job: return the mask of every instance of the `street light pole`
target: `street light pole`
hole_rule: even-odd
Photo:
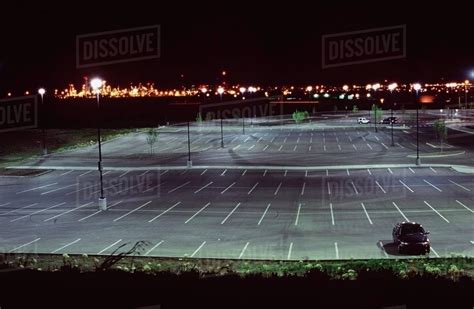
[[[223,127],[223,122],[222,115],[220,120],[221,136],[221,148],[224,148],[224,142]]]
[[[191,155],[190,144],[190,124],[188,120],[187,124],[187,128],[188,144],[188,156],[187,167],[190,168],[192,167]]]
[[[101,147],[101,120],[102,122],[99,96],[100,98],[100,89],[103,85],[103,81],[99,78],[95,78],[91,80],[91,85],[92,89],[96,92],[97,110],[97,132],[99,156],[98,167],[99,172],[100,176],[100,189],[99,206],[99,210],[107,210],[107,201],[104,195],[103,180],[102,154]]]
[[[418,93],[421,88],[421,85],[417,83],[413,86],[416,94],[415,100],[416,108],[416,116],[417,134],[417,150],[416,161],[416,165],[420,165],[421,164],[421,160],[419,156],[419,110]]]
[[[40,93],[41,101],[41,112],[42,110],[41,116],[42,124],[41,122],[42,132],[42,141],[43,155],[47,155],[46,139],[45,124],[45,112],[44,101],[43,97],[45,93],[46,92],[44,88],[40,88],[38,91],[39,95]]]
[[[394,99],[393,94],[393,90],[395,90],[398,85],[395,83],[393,83],[389,85],[390,94],[392,106],[391,107],[391,116],[390,120],[391,126],[391,146],[394,146],[394,141],[393,122],[394,124],[393,117]]]

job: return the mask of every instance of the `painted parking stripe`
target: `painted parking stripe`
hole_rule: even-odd
[[[349,177],[350,175],[349,169],[346,169],[346,172]]]
[[[62,202],[62,203],[57,204],[47,208],[36,211],[30,214],[19,217],[10,221],[10,222],[14,222],[28,217],[32,216],[45,211],[48,210],[61,206],[65,204],[66,204],[66,202]]]
[[[407,185],[402,181],[400,180],[398,181],[407,189],[411,192],[414,193],[414,191]]]
[[[304,195],[305,187],[306,183],[304,182],[302,187],[301,194],[299,195],[303,196]]]
[[[57,253],[57,252],[62,250],[80,241],[82,239],[80,238],[77,239],[63,246],[52,251],[51,254]]]
[[[274,193],[275,197],[277,195],[282,184],[282,183],[281,181]]]
[[[244,176],[246,174],[247,170],[248,169],[245,169],[242,174],[241,176]]]
[[[411,168],[409,167],[408,169],[414,174],[415,174],[415,171]]]
[[[191,181],[187,181],[187,182],[169,191],[168,190],[168,194],[173,192],[189,184],[190,182]]]
[[[32,203],[34,204],[30,204],[26,206],[20,208],[14,209],[11,210],[0,214],[0,215],[4,216],[3,215],[9,214],[15,212],[19,210],[25,209],[36,206],[37,205],[39,204],[37,203]],[[11,204],[9,203],[5,203],[7,204],[3,204],[6,205]]]
[[[59,175],[60,176],[64,176],[69,174],[73,172],[73,170],[72,170],[65,172]]]
[[[336,242],[334,243],[335,249],[336,259],[339,259],[339,254],[338,243]]]
[[[294,225],[297,226],[298,224],[300,214],[301,210],[301,208],[302,204],[300,202],[299,204],[296,217]]]
[[[257,182],[248,192],[247,194],[250,195],[257,186],[259,183]]]
[[[142,208],[143,208],[150,204],[152,202],[151,200],[138,207],[117,218],[112,221],[115,222],[116,222],[129,215],[141,209]]]
[[[350,182],[356,194],[358,195],[359,193],[354,183],[353,182],[352,180],[351,182]]]
[[[437,173],[437,172],[433,167],[429,167],[432,172],[433,170],[433,173]]]
[[[262,176],[263,177],[265,177],[268,171],[267,170],[266,168]]]
[[[281,149],[282,151],[283,145],[281,145],[278,150],[280,153]]]
[[[223,220],[222,219],[221,225],[225,223],[230,217],[237,209],[241,204],[240,201]]]
[[[389,148],[383,143],[381,143],[382,146],[388,150]]]
[[[397,210],[402,216],[405,220],[406,222],[410,222],[410,221],[401,210],[395,202],[392,202],[392,203]]]
[[[288,254],[287,256],[287,260],[290,260],[291,258],[292,250],[293,246],[293,242],[291,242],[289,246]]]
[[[202,172],[201,172],[200,176],[204,175],[207,171],[207,169],[206,169]]]
[[[249,244],[249,242],[247,242],[240,253],[238,259],[241,259],[245,252]]]
[[[221,194],[223,194],[233,186],[235,185],[235,182],[234,182],[226,188],[222,191],[221,190]]]
[[[103,177],[104,176],[108,174],[112,173],[112,171],[107,171],[103,173]]]
[[[393,175],[393,171],[389,168],[387,168],[388,172],[392,175]]]
[[[76,210],[81,208],[86,207],[92,204],[94,202],[90,202],[85,204],[69,210],[62,213],[46,219],[44,220],[43,221],[43,222],[47,222],[49,221],[57,218],[72,212]]]
[[[101,250],[96,254],[99,255],[108,250],[122,241],[122,239],[120,239],[110,245]]]
[[[400,147],[400,148],[404,148],[400,143],[396,143],[396,145]]]
[[[162,240],[156,244],[145,253],[144,256],[147,256],[158,247],[165,241],[163,240]]]
[[[42,238],[36,238],[36,239],[27,243],[21,245],[9,251],[9,253],[11,253],[15,251],[30,245],[34,243],[39,241]]]
[[[327,186],[328,194],[331,195],[331,191],[329,182],[327,182]]]
[[[331,202],[329,205],[330,206],[331,222],[334,227],[335,224],[333,209],[333,206]]]
[[[164,172],[159,175],[162,176],[169,172],[169,170],[165,170]]]
[[[252,146],[248,148],[248,151],[252,150],[255,146],[256,145],[252,145]]]
[[[59,184],[57,183],[52,183],[50,184],[49,184],[33,188],[21,191],[16,193],[17,194],[25,193],[28,192],[36,190],[45,188],[51,186]]]
[[[258,225],[260,225],[267,212],[271,205],[271,203],[269,203],[266,208],[260,219],[257,224]]]
[[[232,149],[234,151],[240,148],[242,146],[240,144],[236,146]]]
[[[193,215],[188,219],[184,222],[186,224],[192,220],[194,218],[200,213],[208,207],[211,203],[209,202],[205,205]]]
[[[369,170],[371,169],[367,169],[368,174],[371,175],[372,175],[371,171]]]
[[[128,171],[130,170],[126,171],[117,177],[120,178],[128,174],[130,171]]]
[[[430,247],[430,251],[434,253],[436,257],[438,257],[439,259],[440,256],[433,247]]]
[[[198,193],[212,184],[213,184],[213,181],[210,181],[210,182],[194,192],[194,194],[197,194]]]
[[[442,192],[442,190],[436,186],[424,179],[423,180],[423,181],[435,189],[440,192]]]
[[[375,181],[376,184],[385,195],[386,193],[386,192],[382,186],[380,185],[378,181]]]
[[[368,220],[371,225],[373,224],[373,223],[367,211],[363,202],[361,202],[361,205]]]
[[[78,220],[78,222],[81,222],[90,218],[98,214],[99,213],[103,212],[103,210],[99,210],[95,212],[90,215],[89,215]],[[107,207],[107,209],[109,209],[116,206],[124,201],[121,201],[123,200],[119,201],[115,203],[110,206]]]
[[[154,221],[163,215],[170,211],[177,206],[181,204],[181,201],[180,201],[176,203],[167,209],[162,212],[158,215],[148,221],[148,223],[150,223]]]
[[[73,184],[69,185],[55,189],[44,192],[43,192],[39,195],[44,195],[54,192],[68,188],[74,186],[78,185],[76,184]]]
[[[269,146],[270,145],[266,145],[262,150],[263,151],[265,151]]]
[[[375,138],[378,142],[380,139],[376,136],[375,137]]]
[[[384,255],[387,259],[389,257],[386,251],[385,250],[384,246],[382,241],[379,241],[379,244],[381,249],[384,254]]]
[[[368,143],[366,144],[370,150],[373,150],[373,147],[369,144]]]
[[[203,241],[201,245],[190,255],[191,258],[195,256],[202,248],[206,243],[206,241]]]
[[[83,173],[77,176],[80,177],[85,176],[86,175],[92,172],[92,171],[93,170],[89,171]]]
[[[449,179],[447,180],[449,181],[453,184],[467,191],[471,191],[470,189],[455,182]]]
[[[425,201],[423,202],[429,207],[437,214],[445,221],[448,223],[450,223],[449,220],[448,220],[442,215],[433,207],[427,202]]]
[[[457,200],[456,201],[457,203],[462,206],[468,210],[472,213],[474,213],[474,211],[461,202]]]

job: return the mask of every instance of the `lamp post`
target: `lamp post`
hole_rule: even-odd
[[[99,99],[100,95],[100,89],[103,85],[103,81],[99,78],[95,78],[91,80],[90,84],[92,88],[96,95],[97,105],[97,123],[98,143],[99,155],[98,168],[100,176],[100,186],[99,209],[102,210],[107,210],[107,201],[104,195],[103,182],[103,171],[102,162],[101,139],[101,122],[102,120],[100,108],[100,103]]]
[[[417,83],[413,85],[413,89],[415,90],[416,95],[415,99],[416,109],[416,115],[417,135],[417,148],[416,165],[420,165],[421,164],[421,160],[419,156],[419,109],[418,94],[420,89],[421,91],[421,85],[418,83]]]
[[[394,146],[394,142],[393,125],[394,121],[393,120],[393,111],[394,105],[393,90],[394,90],[398,87],[397,83],[393,83],[389,85],[388,88],[390,91],[392,104],[391,109],[391,116],[390,120],[391,126],[391,146]]]
[[[191,153],[190,144],[191,144],[190,139],[190,124],[188,120],[187,125],[187,129],[188,145],[188,156],[187,167],[190,168],[192,167]]]
[[[243,115],[244,111],[244,109],[242,106],[241,110],[242,124],[242,134],[245,134],[245,124],[244,113]],[[244,93],[248,90],[244,87],[240,87],[239,90],[242,96],[242,102],[244,98],[244,95],[243,97]]]
[[[42,141],[43,155],[47,155],[46,139],[45,124],[45,112],[44,101],[43,97],[45,93],[46,92],[44,88],[40,88],[39,90],[38,88],[38,94],[40,95],[41,99],[41,108],[42,114],[41,112],[42,118],[41,116],[42,124],[41,122],[42,132]]]

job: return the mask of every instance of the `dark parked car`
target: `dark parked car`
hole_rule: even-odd
[[[393,229],[393,242],[398,245],[398,253],[408,253],[412,252],[421,253],[425,253],[425,254],[430,252],[430,243],[428,237],[429,232],[425,231],[421,225],[417,223],[413,222],[404,222],[400,223],[397,223]]]
[[[388,117],[380,121],[380,123],[385,124],[389,124],[396,123],[397,121],[397,117]]]

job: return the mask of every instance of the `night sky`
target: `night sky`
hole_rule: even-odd
[[[126,5],[115,3],[97,5],[87,1],[75,1],[72,7],[70,3],[52,4],[37,4],[17,3],[3,4],[0,22],[0,97],[5,96],[6,91],[21,92],[43,86],[50,88],[64,88],[70,81],[78,85],[86,75],[100,75],[113,85],[127,85],[131,82],[154,82],[159,87],[187,85],[218,82],[220,71],[227,70],[227,82],[248,84],[257,83],[261,85],[325,83],[362,83],[379,81],[386,79],[400,82],[465,80],[474,66],[474,19],[469,7],[451,3],[423,5],[408,2],[386,1],[371,2],[365,6],[358,1],[350,5],[341,2],[330,5],[290,1],[285,6],[278,3],[260,4],[256,2],[223,2],[219,7],[215,4],[188,4],[179,1],[174,5],[152,4],[145,2],[131,1]],[[161,25],[161,59],[76,70],[75,63],[75,35],[149,25]],[[327,69],[321,68],[321,35],[395,25],[407,24],[407,58],[405,59]]]

